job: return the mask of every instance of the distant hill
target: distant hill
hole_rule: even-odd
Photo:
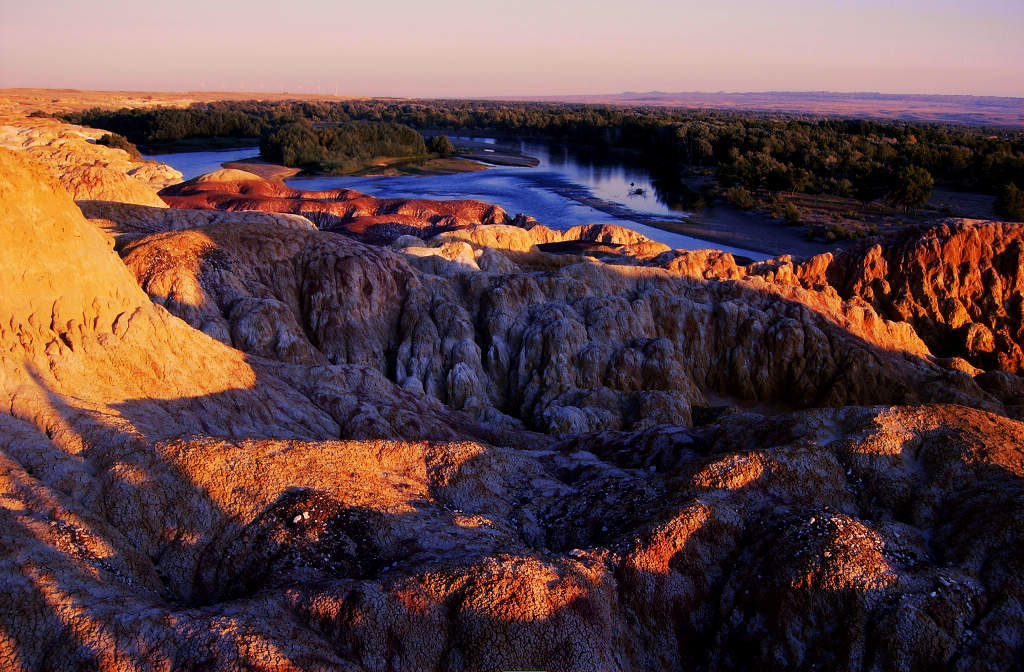
[[[653,91],[598,95],[556,96],[516,98],[526,100],[633,105],[646,105],[772,112],[787,112],[834,116],[843,116],[928,122],[960,123],[973,125],[1024,126],[1024,98],[982,96],[815,92],[757,92],[745,93],[669,92]]]

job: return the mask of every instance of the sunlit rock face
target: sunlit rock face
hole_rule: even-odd
[[[83,201],[80,208],[54,175],[25,153],[0,150],[0,669],[1013,669],[1024,655],[1024,424],[1014,419],[1020,404],[1020,378],[999,359],[939,350],[924,313],[893,314],[877,297],[893,295],[901,275],[888,266],[872,273],[889,284],[888,295],[836,269],[856,268],[863,277],[867,258],[905,259],[916,242],[884,241],[848,257],[738,265],[729,254],[644,249],[646,242],[612,229],[562,234],[521,220],[395,239],[388,246],[318,229],[307,218],[266,212],[191,211]],[[979,295],[933,278],[929,296],[956,296],[973,323],[990,330],[995,353],[1003,352],[1003,326],[1012,335],[1012,291],[1020,270],[1001,263],[1020,231],[1006,226],[978,258],[986,292],[998,277],[1005,318]],[[930,250],[960,235],[989,235],[981,222],[919,233]],[[989,337],[974,329],[974,348],[988,348]],[[934,324],[950,324],[939,300]]]
[[[76,200],[103,200],[133,203],[158,207],[167,207],[155,192],[181,180],[181,173],[163,164],[132,159],[124,150],[98,145],[95,141],[103,135],[103,131],[65,124],[49,118],[23,118],[11,119],[0,116],[0,146],[20,151],[35,159],[49,171]]]
[[[924,230],[912,229],[887,239],[884,244],[865,244],[829,258],[813,259],[801,266],[796,274],[804,287],[827,281],[845,298],[858,297],[889,318],[910,323],[937,355],[963,357],[976,367],[1020,373],[1024,370],[1024,228],[1020,223],[951,220],[947,224]]]

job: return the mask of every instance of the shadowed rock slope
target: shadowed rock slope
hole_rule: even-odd
[[[747,268],[716,254],[667,252],[621,264],[505,247],[483,248],[484,230],[466,244],[478,269],[428,273],[402,252],[311,229],[299,218],[206,220],[193,214],[187,228],[148,213],[147,230],[104,216],[124,261],[49,173],[13,152],[0,150],[0,283],[0,342],[0,668],[17,670],[762,669],[1011,669],[1022,660],[1024,426],[968,372],[938,365],[908,322],[888,322],[868,306],[786,280],[783,262]]]

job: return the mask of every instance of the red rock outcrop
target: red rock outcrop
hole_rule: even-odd
[[[581,260],[543,270],[426,274],[399,252],[309,228],[302,220],[233,213],[225,219],[100,205],[124,261],[51,175],[12,152],[0,150],[0,284],[0,342],[0,668],[18,670],[754,669],[1012,669],[1023,656],[1024,424],[998,414],[1006,409],[976,385],[970,373],[938,367],[909,322],[889,322],[832,289],[800,285],[786,260],[733,270],[725,255],[666,253],[635,266]],[[962,404],[821,407],[945,400]],[[449,239],[474,254],[478,245]]]
[[[960,356],[978,367],[1020,373],[1024,371],[1024,223],[953,220],[947,224],[922,230],[909,229],[879,242],[812,259],[793,270],[800,283],[809,288],[826,282],[845,298],[858,297],[890,319],[908,322],[938,356]]]
[[[348,189],[321,191],[306,191],[290,188],[282,183],[265,180],[243,171],[229,169],[217,171],[163,190],[160,196],[173,208],[208,208],[233,211],[250,210],[304,215],[322,229],[355,234],[368,242],[387,243],[402,235],[431,236],[444,231],[479,224],[505,223],[509,218],[500,207],[478,201],[435,201],[416,199],[379,199]]]
[[[1024,299],[1024,223],[951,220],[940,226],[909,229],[835,253],[827,253],[798,262],[787,256],[739,267],[730,254],[714,251],[674,251],[657,256],[648,263],[694,278],[735,280],[799,302],[829,317],[867,341],[918,353],[944,367],[973,375],[985,390],[1011,407],[1018,417],[1024,410]]]

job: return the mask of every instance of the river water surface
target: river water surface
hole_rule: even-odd
[[[536,167],[495,166],[483,171],[433,176],[373,177],[326,176],[289,178],[286,182],[296,189],[315,190],[348,188],[378,197],[438,199],[475,199],[497,204],[511,214],[524,213],[552,228],[564,230],[576,225],[606,223],[622,225],[671,247],[685,249],[721,249],[756,260],[768,258],[766,254],[710,242],[664,230],[644,223],[654,220],[683,220],[690,214],[665,203],[658,195],[649,172],[621,161],[588,158],[567,148],[539,143],[519,142],[510,144],[540,161]],[[258,149],[252,147],[232,150],[165,154],[149,157],[171,165],[189,179],[220,168],[223,162],[252,157],[258,154]],[[496,142],[489,138],[472,138],[478,142]]]

